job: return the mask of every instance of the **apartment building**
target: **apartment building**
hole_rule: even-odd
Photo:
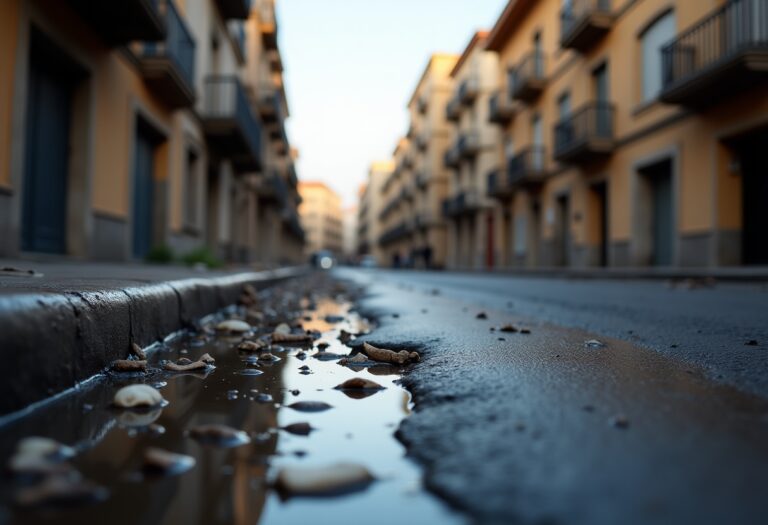
[[[430,59],[408,103],[410,123],[406,137],[400,139],[393,154],[394,170],[382,186],[383,207],[379,215],[382,231],[379,241],[386,264],[397,267],[440,268],[446,265],[447,245],[446,223],[442,214],[442,204],[447,195],[448,187],[448,169],[444,164],[444,156],[449,144],[449,125],[446,119],[445,107],[451,95],[452,81],[450,74],[458,59],[457,55],[433,54]]]
[[[451,123],[450,145],[444,155],[444,164],[449,169],[447,198],[443,202],[442,211],[447,223],[447,269],[473,269],[494,268],[499,256],[496,236],[497,224],[501,219],[501,206],[487,195],[487,182],[489,175],[496,172],[499,166],[500,129],[490,121],[490,101],[498,86],[498,54],[484,49],[488,32],[476,32],[451,71],[453,93],[446,107],[446,119]]]
[[[354,205],[352,206],[347,206],[342,209],[342,252],[345,259],[351,261],[356,258],[358,242],[357,240],[358,220],[358,207]]]
[[[379,217],[384,206],[382,187],[394,171],[395,167],[393,160],[372,162],[369,170],[366,183],[361,192],[359,199],[357,233],[357,254],[361,256],[370,255],[375,259],[378,265],[384,265],[389,261],[385,260],[384,252],[379,242],[382,231],[382,224]]]
[[[718,266],[768,263],[768,245],[765,234],[768,223],[768,167],[760,149],[768,148],[768,74],[765,65],[768,54],[768,4],[763,0],[511,0],[487,39],[486,49],[497,54],[502,84],[490,108],[491,119],[502,132],[499,160],[505,169],[488,177],[488,191],[504,209],[499,227],[502,266]]]
[[[307,235],[306,253],[311,254],[321,250],[329,250],[338,256],[342,254],[343,246],[343,231],[341,198],[336,192],[323,182],[315,181],[301,181],[299,185],[299,192],[301,199],[299,210],[302,226]]]
[[[180,256],[204,246],[227,261],[273,263],[295,252],[303,234],[299,228],[284,227],[277,239],[285,251],[264,254],[259,226],[259,197],[267,174],[279,167],[290,185],[290,155],[282,123],[288,112],[279,113],[277,131],[262,121],[260,107],[250,94],[263,82],[276,85],[286,109],[278,67],[263,75],[256,64],[275,59],[277,26],[263,22],[274,0],[259,0],[252,6],[249,0],[127,0],[119,2],[8,0],[0,5],[0,173],[0,253],[7,256],[44,253],[102,260],[143,260],[159,247],[168,247]],[[279,216],[265,228],[271,231],[289,222]],[[289,191],[280,212],[296,207]]]

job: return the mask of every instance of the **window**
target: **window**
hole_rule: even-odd
[[[563,119],[569,116],[571,112],[571,102],[570,93],[566,92],[560,96],[557,103],[558,105],[558,110],[559,118]]]
[[[607,63],[603,63],[593,71],[592,76],[594,96],[596,101],[600,103],[608,103],[610,98],[608,76],[608,67]]]
[[[654,22],[641,36],[642,60],[642,98],[643,102],[654,100],[662,89],[662,59],[661,48],[675,37],[676,31],[676,21],[674,12],[669,12]]]

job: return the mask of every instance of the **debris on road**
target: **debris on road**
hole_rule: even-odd
[[[516,327],[511,324],[507,324],[502,326],[499,330],[500,332],[511,333],[516,333],[519,331]]]
[[[305,422],[300,422],[287,425],[280,429],[291,434],[303,436],[308,436],[314,429],[309,423]]]
[[[338,495],[363,490],[376,479],[364,466],[350,463],[339,463],[323,467],[285,467],[279,471],[275,481],[275,488],[285,498],[297,496],[309,496],[313,497]]]
[[[374,381],[358,377],[354,377],[343,382],[335,387],[335,389],[342,390],[381,390],[386,388]]]
[[[267,343],[261,340],[257,340],[253,341],[250,340],[246,341],[242,341],[237,347],[238,351],[249,352],[257,352],[262,350],[268,347]]]
[[[220,332],[236,334],[234,333],[245,333],[251,331],[252,327],[244,321],[235,319],[229,319],[231,320],[222,321],[216,325],[216,330]]]
[[[194,467],[196,462],[194,458],[190,456],[170,452],[160,448],[150,447],[145,450],[143,458],[143,463],[142,468],[145,474],[167,476],[180,474]]]
[[[111,366],[111,370],[117,372],[146,372],[147,368],[147,360],[115,360]]]
[[[759,346],[759,344],[757,340],[752,339],[745,342],[745,346]]]
[[[250,438],[246,432],[225,425],[217,424],[198,425],[189,430],[189,436],[202,443],[227,448],[239,446],[250,443]]]
[[[621,429],[627,429],[630,425],[629,419],[623,415],[619,415],[612,417],[610,422],[612,426]]]
[[[312,336],[309,334],[293,334],[289,333],[287,334],[279,332],[273,332],[271,335],[271,339],[272,343],[310,343],[312,340]]]
[[[371,360],[382,362],[402,365],[411,362],[416,362],[420,361],[420,355],[416,352],[410,352],[403,350],[397,352],[390,350],[375,347],[367,343],[363,343],[363,351]]]
[[[156,407],[162,404],[166,401],[158,390],[148,385],[142,384],[134,384],[122,388],[114,395],[113,404],[118,407],[123,408]]]
[[[327,410],[333,408],[332,406],[324,402],[316,401],[299,401],[286,406],[296,411],[305,412],[319,412]]]
[[[180,358],[176,363],[170,362],[166,362],[163,366],[164,370],[175,372],[185,372],[199,370],[206,370],[213,365],[202,360],[192,361],[186,358]]]
[[[600,341],[595,339],[591,339],[584,342],[584,346],[588,348],[605,348],[606,344]]]
[[[136,343],[134,342],[131,346],[131,355],[135,356],[138,360],[146,360],[147,358],[146,354],[142,348]]]
[[[488,317],[486,313],[484,312],[480,312],[476,315],[476,319],[483,320],[487,319]]]

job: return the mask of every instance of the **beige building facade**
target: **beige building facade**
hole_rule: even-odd
[[[298,184],[302,203],[298,206],[302,225],[307,235],[307,241],[305,246],[306,254],[310,254],[323,250],[328,250],[338,256],[342,255],[343,247],[343,231],[341,198],[336,192],[323,182],[313,181],[303,181]]]
[[[259,224],[259,195],[267,174],[276,166],[284,168],[288,160],[287,137],[275,141],[250,94],[255,86],[265,83],[282,86],[278,70],[267,76],[256,66],[270,53],[278,56],[275,25],[264,24],[265,14],[275,7],[272,0],[245,1],[181,0],[102,2],[71,1],[9,0],[0,5],[1,66],[0,95],[0,253],[6,256],[50,255],[101,260],[141,261],[164,249],[182,257],[203,249],[225,261],[275,264],[301,252],[302,232],[273,222],[266,228],[278,232],[280,250],[266,251]],[[292,190],[288,189],[281,211],[290,210]],[[279,115],[280,126],[288,111]]]
[[[384,207],[383,190],[384,185],[394,171],[395,167],[393,160],[372,162],[368,172],[367,181],[360,194],[358,208],[357,241],[357,256],[371,256],[380,267],[386,264],[384,251],[379,241],[382,231],[382,222],[380,215]]]
[[[501,207],[487,195],[487,176],[499,169],[499,153],[500,131],[489,119],[490,100],[498,86],[498,58],[496,54],[485,49],[486,32],[478,32],[473,37],[451,72],[453,83],[453,94],[446,107],[446,117],[451,124],[450,145],[445,154],[444,164],[451,170],[448,179],[448,196],[443,202],[443,215],[447,222],[447,269],[474,269],[493,268],[497,263],[499,256],[496,235],[497,224],[501,219]]]

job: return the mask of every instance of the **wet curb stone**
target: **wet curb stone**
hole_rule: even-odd
[[[113,360],[126,357],[132,341],[144,347],[152,344],[210,314],[236,302],[243,286],[249,284],[261,289],[304,274],[307,270],[301,267],[261,272],[248,272],[216,277],[183,279],[160,282],[145,282],[130,280],[88,281],[68,280],[64,283],[50,282],[33,290],[15,289],[0,289],[0,355],[3,363],[0,369],[0,417],[68,389],[98,373]]]

